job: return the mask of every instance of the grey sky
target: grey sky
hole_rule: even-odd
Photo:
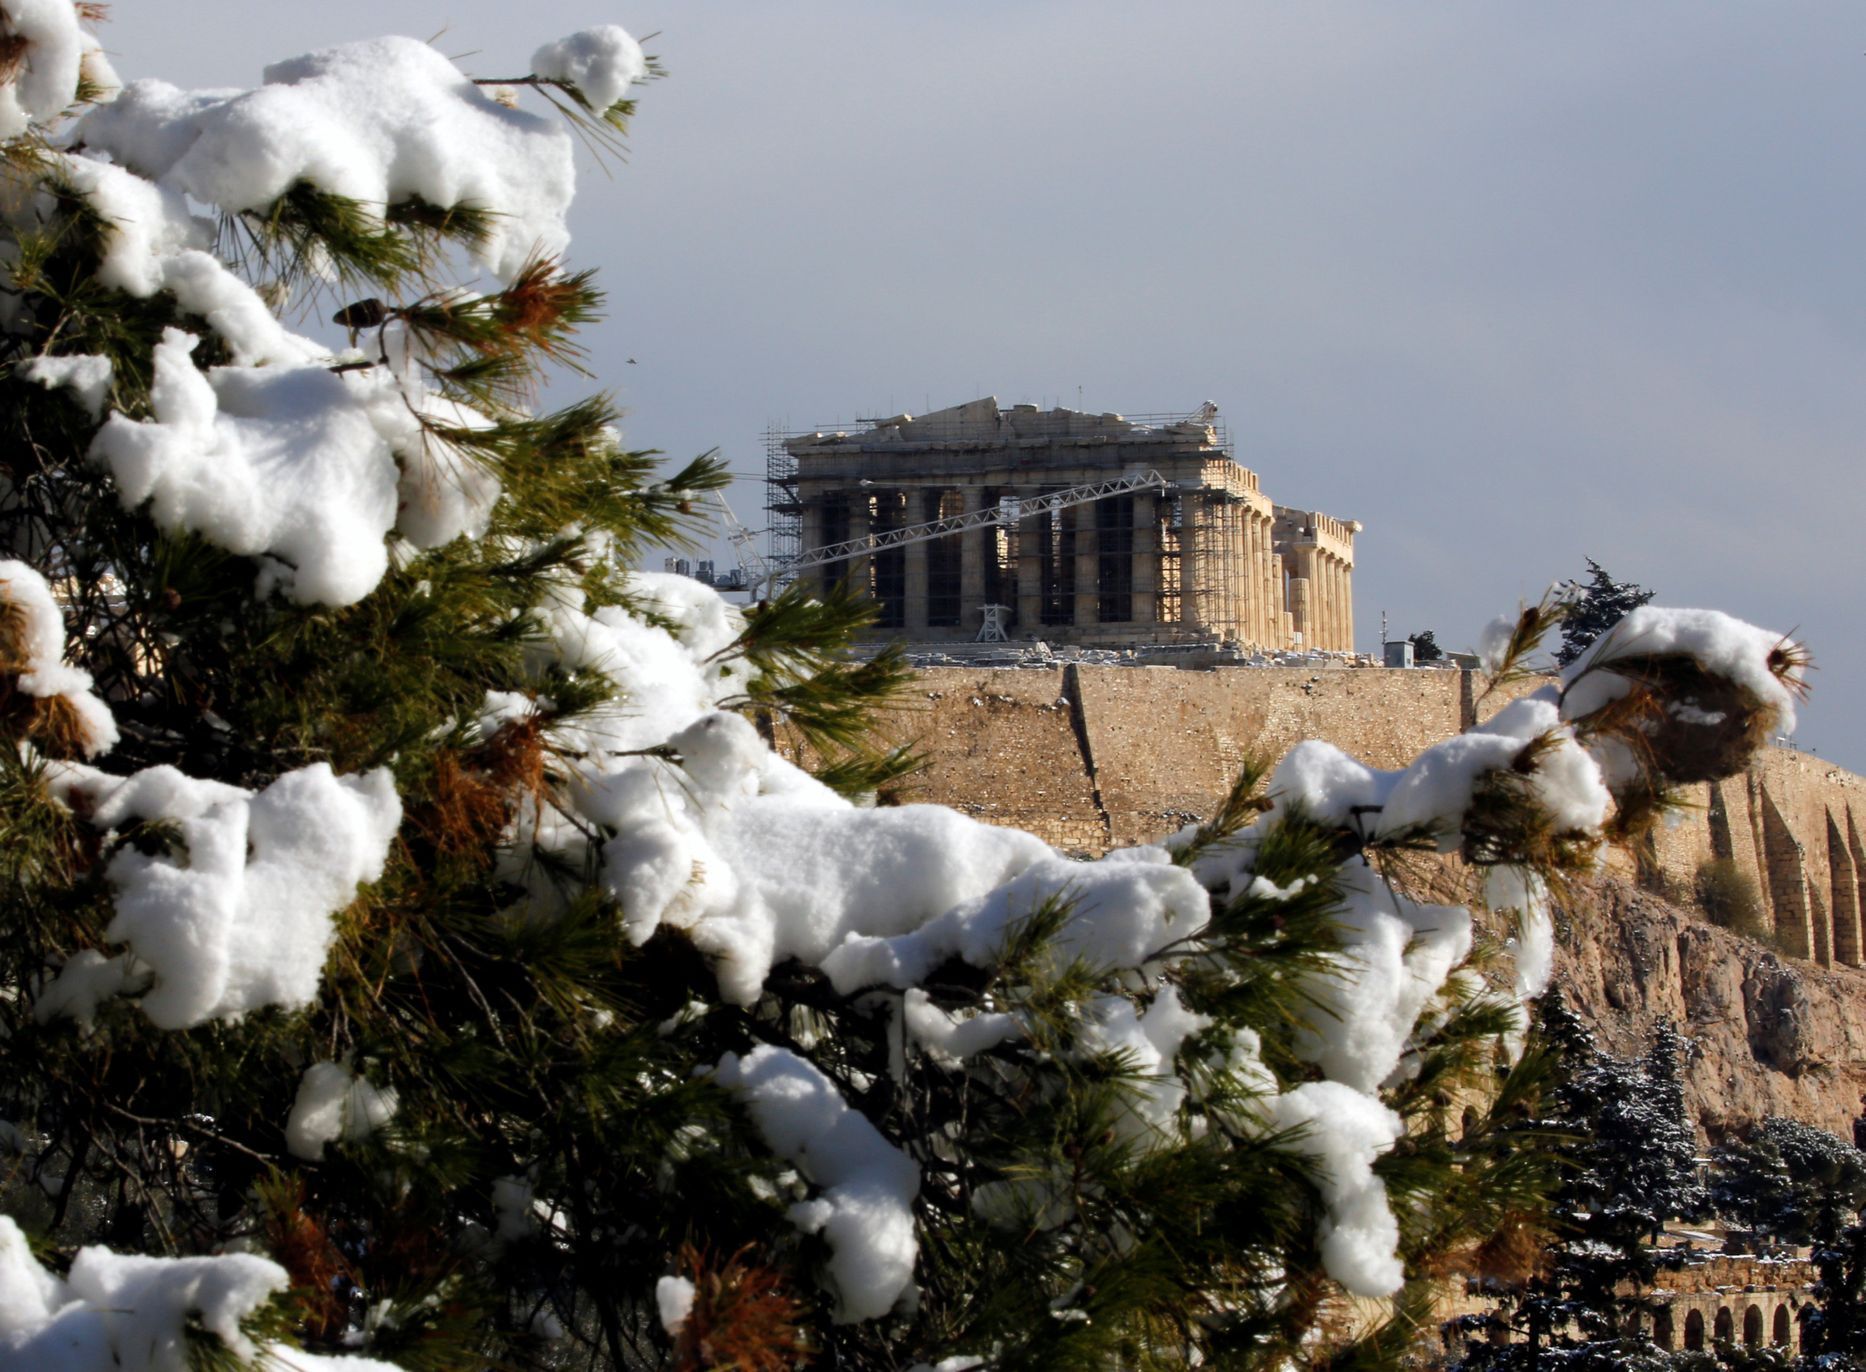
[[[104,33],[123,73],[197,84],[254,84],[263,63],[331,42],[392,30],[429,38],[476,73],[511,74],[540,42],[598,21],[650,33],[672,76],[645,90],[631,162],[608,179],[586,164],[573,256],[601,271],[614,316],[592,339],[595,370],[629,408],[628,438],[682,457],[718,445],[744,473],[762,472],[762,428],[941,406],[980,396],[1141,412],[1220,404],[1242,460],[1276,500],[1365,521],[1356,579],[1359,645],[1372,651],[1383,607],[1398,634],[1431,626],[1450,647],[1591,556],[1674,604],[1707,604],[1804,636],[1822,665],[1798,741],[1866,771],[1861,618],[1866,415],[1866,186],[1857,149],[1866,110],[1866,15],[1846,4],[1562,3],[1117,3],[995,0],[591,4],[462,0],[297,6],[193,0],[188,5],[119,5]],[[755,527],[762,492],[746,484],[734,502]]]

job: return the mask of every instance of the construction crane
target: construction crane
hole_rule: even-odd
[[[757,557],[748,544],[741,547],[736,532],[733,536],[734,547],[740,547],[741,565],[747,569],[747,585],[762,587],[762,595],[769,597],[779,580],[787,580],[811,569],[978,528],[1017,524],[1022,520],[1132,492],[1155,488],[1170,492],[1174,485],[1156,471],[1149,470],[1105,481],[1063,489],[1027,498],[1007,498],[988,508],[918,524],[903,526],[813,549],[782,565],[774,566],[758,559],[761,570],[753,577],[746,556]]]
[[[753,590],[773,579],[773,571],[766,559],[757,550],[756,543],[757,535],[745,527],[737,517],[722,491],[715,493],[729,541],[733,547],[741,574],[743,586]]]

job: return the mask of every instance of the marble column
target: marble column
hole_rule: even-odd
[[[1160,574],[1159,517],[1160,503],[1152,491],[1140,491],[1132,497],[1131,619],[1135,624],[1150,625],[1157,623]]]
[[[1089,503],[1074,507],[1064,512],[1075,535],[1073,569],[1074,590],[1073,623],[1077,628],[1092,627],[1099,623],[1099,538],[1096,523],[1097,504]]]
[[[974,636],[982,623],[982,607],[985,602],[985,575],[987,558],[993,553],[995,528],[991,526],[966,529],[956,536],[960,541],[960,628],[964,636]],[[962,513],[968,515],[978,512],[982,507],[982,489],[974,485],[961,486]]]
[[[903,629],[908,636],[924,638],[928,629],[929,555],[930,541],[908,543],[902,548],[904,573]],[[917,488],[907,490],[901,518],[904,525],[924,522],[932,517],[926,511],[931,500],[937,500],[937,493]]]
[[[1016,627],[1022,637],[1041,637],[1044,627],[1041,621],[1042,594],[1041,582],[1043,567],[1040,542],[1043,526],[1048,520],[1048,514],[1020,520],[1017,556],[1017,580]],[[1041,493],[1036,489],[1018,491],[1021,498],[1031,498]]]

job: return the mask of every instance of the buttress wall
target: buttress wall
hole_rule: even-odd
[[[1303,738],[1324,738],[1372,766],[1393,769],[1541,683],[1531,680],[1482,702],[1476,673],[1438,670],[1234,668],[1211,670],[1071,666],[1052,670],[933,669],[920,672],[910,706],[887,717],[883,730],[895,741],[916,740],[932,761],[912,782],[908,798],[944,803],[988,821],[1024,828],[1067,850],[1092,853],[1152,841],[1210,813],[1248,756],[1274,761]],[[1784,952],[1824,964],[1866,965],[1866,779],[1810,755],[1772,747],[1744,775],[1684,788],[1681,806],[1657,827],[1642,861],[1618,853],[1610,860],[1628,874],[1659,879],[1680,894],[1691,892],[1705,863],[1722,859],[1755,884],[1765,924]]]

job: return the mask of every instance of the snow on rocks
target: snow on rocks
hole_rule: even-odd
[[[54,794],[101,830],[113,830],[133,819],[165,821],[177,827],[182,852],[150,855],[125,846],[105,868],[114,893],[115,914],[104,935],[127,950],[154,981],[139,1007],[159,1028],[180,1029],[269,1007],[297,1010],[314,1000],[336,931],[332,917],[354,898],[358,884],[380,878],[402,809],[387,768],[340,779],[322,762],[286,774],[256,793],[159,767],[116,778],[77,764],[57,767],[50,776]]]
[[[293,1156],[312,1161],[321,1161],[326,1144],[340,1140],[351,1142],[367,1138],[392,1120],[399,1104],[395,1090],[378,1087],[338,1062],[323,1061],[312,1064],[305,1072],[284,1130],[287,1148]]]
[[[910,1289],[917,1250],[912,1205],[920,1184],[920,1167],[882,1136],[864,1116],[849,1107],[830,1080],[813,1065],[786,1049],[764,1044],[741,1057],[728,1053],[719,1063],[713,1078],[740,1099],[770,1148],[823,1190],[820,1196],[792,1207],[792,1222],[809,1232],[822,1232],[831,1250],[827,1273],[838,1297],[837,1322],[853,1322],[885,1316]]]
[[[602,112],[622,100],[631,84],[647,75],[647,64],[640,44],[620,26],[604,25],[578,32],[540,47],[531,59],[532,74],[541,79],[562,84],[577,90],[595,111]]]
[[[257,90],[188,92],[153,79],[131,82],[112,103],[89,112],[78,126],[77,138],[138,174],[230,212],[262,210],[301,182],[360,203],[366,213],[382,214],[388,204],[416,198],[441,209],[467,207],[490,212],[488,232],[474,252],[498,277],[510,278],[533,258],[559,256],[569,242],[564,220],[574,186],[572,139],[560,122],[501,105],[431,47],[414,39],[393,37],[341,45],[270,66]],[[558,57],[559,67],[580,70],[602,93],[633,78],[621,47],[578,35]]]
[[[69,740],[87,758],[109,751],[119,739],[118,727],[107,705],[93,693],[90,673],[64,664],[65,628],[63,615],[46,581],[33,568],[18,560],[0,560],[0,674],[12,674],[17,690],[43,702],[62,701],[68,727],[52,733],[70,733]]]

